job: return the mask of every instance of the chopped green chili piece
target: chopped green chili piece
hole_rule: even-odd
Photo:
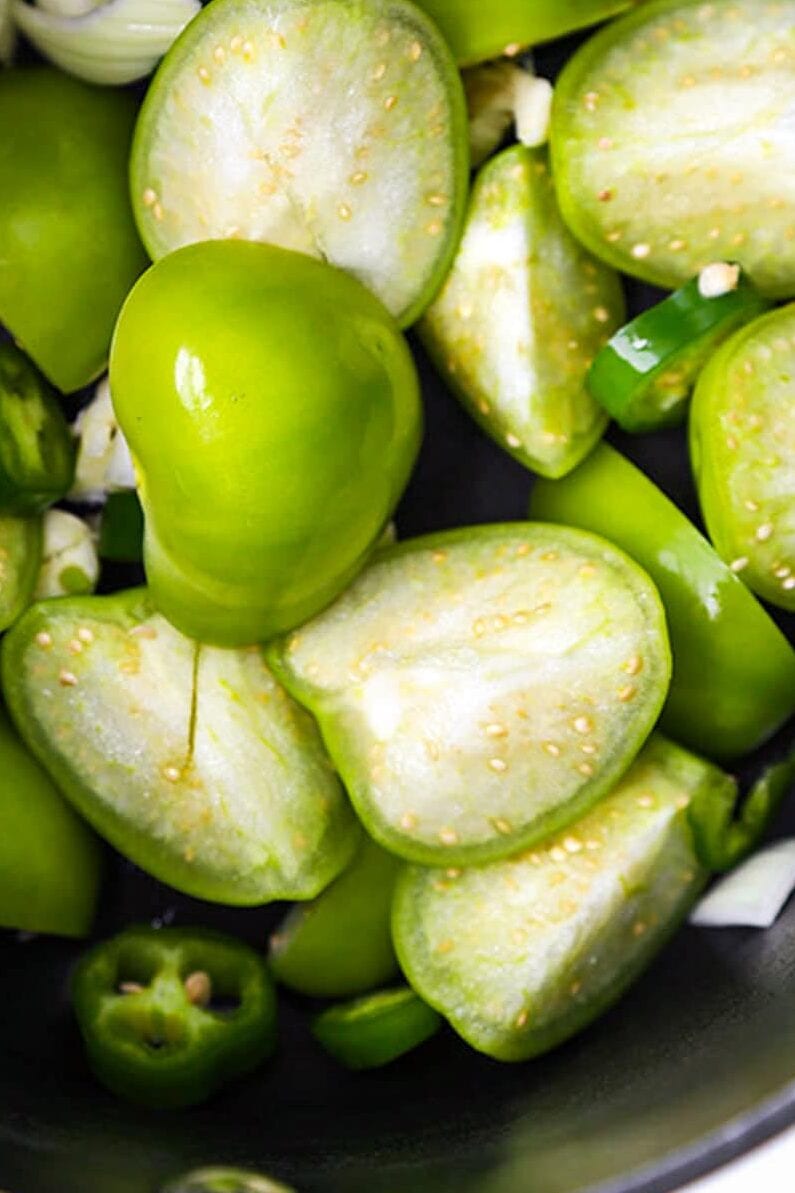
[[[407,987],[377,992],[349,1003],[333,1007],[316,1017],[312,1025],[313,1034],[327,1052],[347,1068],[361,1070],[384,1066],[413,1050],[433,1036],[442,1025],[442,1018]]]
[[[75,443],[68,424],[58,403],[55,391],[22,352],[9,342],[0,342],[0,511],[21,515],[39,514],[67,493],[73,481],[75,465]]]

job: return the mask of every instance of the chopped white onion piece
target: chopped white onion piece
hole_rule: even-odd
[[[721,880],[709,891],[692,912],[690,922],[695,925],[705,927],[749,927],[768,928],[774,923],[795,890],[795,839],[786,839],[755,854]]]
[[[553,89],[548,80],[537,77],[528,69],[506,60],[502,60],[464,71],[464,81],[470,120],[470,144],[472,164],[477,167],[498,148],[512,125],[516,124],[518,140],[530,147],[538,147],[548,140]]]
[[[93,503],[103,503],[110,492],[136,488],[136,477],[128,446],[116,419],[107,378],[98,384],[93,401],[80,412],[73,428],[80,441],[77,460],[75,482],[69,495],[72,500]]]
[[[59,0],[39,0],[38,5],[26,0],[13,0],[13,16],[18,26],[43,55],[67,72],[90,82],[109,85],[122,85],[146,77],[171,46],[182,30],[201,9],[200,0]]]
[[[77,516],[59,509],[51,509],[44,515],[43,558],[35,593],[37,600],[69,595],[86,594],[93,592],[99,577],[100,567],[93,533],[89,525]]]

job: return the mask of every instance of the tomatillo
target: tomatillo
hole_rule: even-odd
[[[145,563],[152,596],[162,613],[187,635],[221,646],[239,646],[265,640],[308,619],[330,602],[357,573],[391,516],[413,467],[422,431],[418,379],[408,347],[388,311],[354,278],[307,256],[268,245],[242,241],[217,241],[188,246],[162,259],[137,283],[120,316],[111,355],[111,385],[117,417],[135,458],[146,522]]]
[[[104,370],[115,320],[128,290],[146,263],[134,225],[127,186],[127,161],[136,111],[134,95],[90,87],[51,68],[11,69],[0,76],[0,320],[58,389],[69,392],[85,385]]]

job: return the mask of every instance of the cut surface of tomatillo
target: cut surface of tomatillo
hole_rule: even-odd
[[[645,4],[600,32],[571,58],[556,87],[552,129],[553,159],[563,212],[578,238],[593,251],[623,271],[668,288],[680,286],[713,260],[736,260],[765,295],[777,299],[795,295],[795,177],[791,168],[795,139],[792,112],[795,105],[795,0],[766,3],[755,0],[664,0]]]
[[[125,856],[169,885],[197,897],[235,905],[253,905],[279,898],[313,898],[347,865],[359,839],[354,820],[311,718],[291,700],[269,671],[258,648],[235,651],[204,647],[183,636],[153,609],[144,589],[107,597],[69,598],[35,605],[3,643],[3,688],[8,707],[26,743],[80,813]]]
[[[259,240],[320,257],[354,274],[378,296],[404,326],[415,321],[441,283],[459,238],[466,196],[468,171],[468,131],[462,84],[449,50],[431,21],[407,0],[216,0],[193,21],[164,60],[144,103],[136,134],[132,159],[133,200],[141,234],[153,259],[191,242],[223,238]]]
[[[387,849],[418,862],[468,864],[501,857],[573,820],[605,793],[626,770],[654,724],[666,694],[671,671],[664,612],[652,583],[620,552],[595,536],[561,528],[519,523],[455,531],[407,542],[383,553],[328,610],[271,648],[270,659],[288,689],[317,716],[328,748],[367,829]]]
[[[559,477],[574,468],[599,439],[607,426],[607,414],[586,389],[585,378],[592,360],[623,320],[625,307],[620,283],[614,272],[592,258],[574,239],[560,217],[546,152],[518,145],[495,157],[481,170],[474,190],[464,237],[449,277],[420,325],[422,337],[443,375],[476,420],[505,449],[526,466],[547,477]]]
[[[772,603],[795,612],[795,340],[795,305],[789,305],[753,322],[735,336],[714,356],[698,382],[690,422],[691,456],[706,526],[718,553],[753,591]]]
[[[687,809],[693,799],[721,799],[727,779],[719,769],[659,737],[653,737],[611,795],[565,833],[545,841],[538,848],[485,867],[454,871],[408,867],[398,882],[392,925],[401,966],[421,998],[444,1015],[468,1044],[502,1061],[520,1061],[547,1051],[586,1026],[617,1000],[684,918],[705,883],[707,872],[698,861]]]

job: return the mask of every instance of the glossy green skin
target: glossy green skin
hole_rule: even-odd
[[[0,320],[53,383],[64,392],[78,389],[99,375],[105,366],[113,327],[125,296],[147,260],[135,230],[127,188],[127,159],[136,110],[134,94],[90,87],[51,68],[36,67],[0,72],[0,244]]]
[[[753,750],[775,733],[795,710],[795,652],[759,604],[685,516],[648,478],[611,447],[603,443],[572,475],[556,483],[538,481],[531,499],[531,514],[535,517],[588,529],[616,543],[645,568],[658,587],[667,613],[674,660],[672,685],[661,723],[672,736],[709,756],[731,758]]]
[[[9,342],[0,342],[0,510],[21,515],[39,514],[66,495],[73,482],[75,466],[75,441],[53,390],[19,349]]]
[[[312,1023],[312,1034],[330,1054],[344,1066],[353,1070],[365,1070],[384,1066],[413,1050],[434,1035],[442,1025],[441,1017],[408,988],[404,987],[380,992],[355,1001],[334,1007],[318,1016]]]
[[[270,960],[271,970],[281,983],[305,995],[321,998],[346,998],[365,993],[391,980],[398,970],[391,937],[390,918],[393,888],[401,861],[366,838],[350,867],[313,902],[295,906],[271,937]]]
[[[687,401],[700,372],[713,352],[736,330],[768,309],[770,305],[745,277],[741,277],[736,289],[716,298],[702,297],[697,277],[649,310],[645,311],[618,332],[596,356],[587,379],[590,392],[625,431],[642,432],[680,423],[685,418]]]
[[[11,515],[0,515],[0,558],[2,562],[0,569],[0,632],[9,628],[32,602],[42,557],[43,537],[41,518],[22,518]]]
[[[115,1095],[154,1108],[184,1108],[205,1101],[220,1085],[257,1067],[274,1050],[277,1012],[275,992],[264,961],[253,949],[231,937],[200,929],[156,929],[135,926],[94,948],[79,961],[72,982],[72,1001],[90,1064],[98,1077]],[[237,1004],[235,1012],[191,1003],[184,985],[186,977],[199,971],[209,975],[213,998]],[[135,982],[144,989],[126,994],[118,988],[125,982]]]
[[[84,937],[90,932],[98,898],[101,873],[101,855],[97,839],[67,804],[45,772],[23,746],[4,714],[0,713],[0,918],[0,927],[70,937]]]
[[[261,641],[304,621],[329,603],[359,570],[396,506],[414,464],[422,429],[417,375],[408,349],[389,313],[354,278],[303,255],[262,244],[220,241],[186,247],[156,263],[135,288],[122,311],[112,350],[111,372],[115,409],[138,466],[146,521],[145,563],[152,594],[161,611],[187,635],[226,647]]]
[[[760,597],[795,613],[795,404],[791,380],[795,357],[795,305],[790,304],[754,322],[730,339],[711,361],[699,380],[693,402],[689,427],[691,459],[704,519],[714,548],[727,564],[734,564],[742,581]]]
[[[523,48],[554,39],[612,16],[630,7],[634,0],[418,0],[419,5],[434,18],[446,37],[460,64],[469,65],[501,56],[507,48]]]

